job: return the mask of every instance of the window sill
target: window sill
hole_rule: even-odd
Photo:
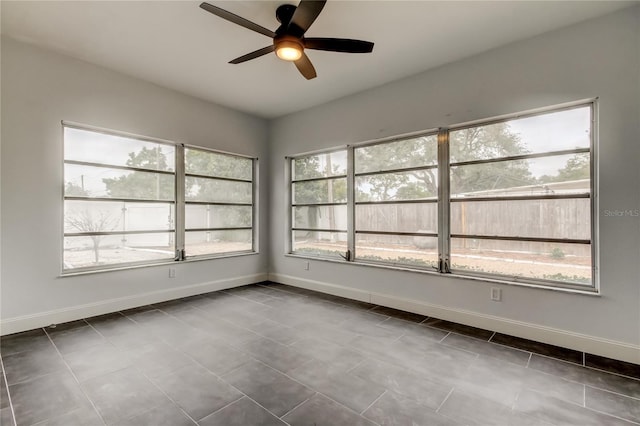
[[[237,252],[212,256],[196,256],[180,261],[170,260],[151,263],[139,264],[133,264],[115,265],[113,267],[89,270],[63,272],[56,278],[63,278],[87,275],[121,271],[162,266],[173,266],[197,262],[231,258],[245,256],[256,255],[260,253],[257,251],[247,251],[245,252]]]
[[[344,260],[324,257],[306,256],[298,254],[288,253],[284,257],[288,257],[334,263],[345,265],[351,265],[414,273],[432,275],[449,279],[453,278],[471,281],[531,288],[592,296],[600,297],[601,293],[597,288],[593,287],[582,289],[570,287],[562,287],[524,282],[485,276],[478,276],[456,273],[457,272],[447,273],[443,273],[420,268],[413,268],[409,266],[399,266],[359,261],[352,261],[348,262]]]

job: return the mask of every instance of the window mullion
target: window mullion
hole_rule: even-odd
[[[444,273],[450,272],[450,206],[449,202],[450,198],[450,176],[449,165],[450,161],[449,154],[449,131],[446,129],[440,129],[438,133],[438,237],[439,263],[438,268],[439,272]]]
[[[175,254],[176,252],[175,260],[185,260],[185,168],[184,145],[178,144],[175,150],[175,168],[176,170],[175,177]]]
[[[351,261],[355,260],[355,181],[354,146],[348,146],[347,149],[347,232],[347,245],[348,251],[346,260]]]

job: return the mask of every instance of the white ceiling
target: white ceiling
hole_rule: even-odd
[[[1,1],[1,28],[2,34],[56,51],[207,100],[266,118],[274,118],[424,71],[489,49],[627,7],[635,2],[609,1],[347,1],[329,0],[321,14],[306,35],[310,37],[343,37],[373,41],[375,46],[372,54],[349,54],[314,51],[307,52],[316,67],[318,78],[308,81],[300,75],[293,64],[284,62],[272,54],[238,65],[227,64],[229,60],[270,44],[271,39],[223,20],[199,8],[199,1],[6,1]],[[282,3],[297,4],[297,1],[217,1],[210,2],[275,31],[278,25],[274,10]]]

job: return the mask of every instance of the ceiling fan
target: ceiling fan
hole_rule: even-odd
[[[246,19],[218,7],[205,2],[200,4],[201,8],[217,16],[236,24],[274,39],[272,45],[263,48],[239,57],[230,61],[231,64],[239,64],[262,56],[275,51],[276,55],[281,59],[293,62],[302,75],[307,79],[314,79],[317,75],[315,69],[309,58],[303,50],[308,49],[350,53],[370,53],[373,49],[374,43],[360,40],[336,38],[308,38],[303,36],[325,6],[326,0],[301,0],[297,7],[290,4],[283,4],[276,9],[276,18],[281,24],[274,32]]]

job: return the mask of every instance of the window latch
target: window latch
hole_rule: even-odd
[[[183,249],[177,249],[175,253],[175,261],[184,261],[185,259],[185,250]]]
[[[345,255],[339,254],[341,257],[347,261],[351,261],[351,251],[349,250],[348,249],[345,253]]]

